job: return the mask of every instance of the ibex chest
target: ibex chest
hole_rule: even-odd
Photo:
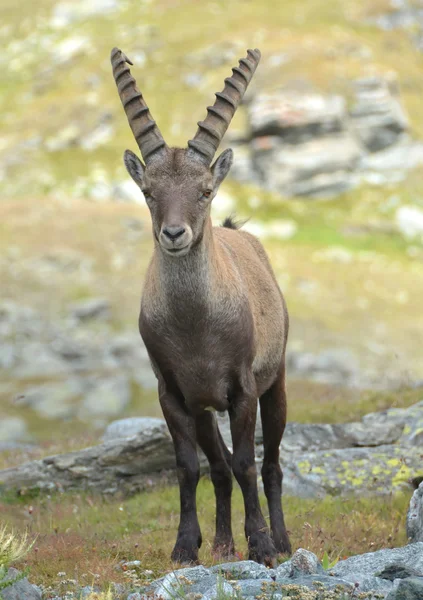
[[[195,303],[188,300],[184,303],[175,303],[171,310],[165,310],[158,304],[150,310],[142,309],[140,317],[140,332],[155,367],[163,378],[175,382],[188,402],[198,405],[201,398],[201,404],[214,407],[218,410],[225,410],[227,391],[233,379],[248,363],[252,363],[254,357],[253,346],[253,327],[252,318],[247,306],[240,303],[222,302],[218,305],[211,303]]]

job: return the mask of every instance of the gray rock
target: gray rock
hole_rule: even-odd
[[[106,319],[110,318],[110,305],[109,301],[103,298],[93,298],[81,301],[73,304],[70,308],[70,312],[71,316],[81,321],[87,321],[93,319]]]
[[[372,592],[370,591],[379,592],[385,594],[389,593],[393,588],[392,582],[386,579],[381,578],[363,574],[359,572],[355,573],[347,574],[342,577],[342,578],[353,585],[359,593]]]
[[[41,600],[41,592],[37,587],[30,584],[26,577],[10,586],[1,590],[1,595],[4,600]],[[19,575],[19,571],[13,568],[10,568],[4,580],[13,580]]]
[[[157,586],[153,584],[154,588],[154,595],[165,600],[174,600],[175,596],[180,594],[182,590],[188,589],[195,592],[201,589],[202,593],[211,588],[216,584],[216,576],[213,576],[209,570],[202,566],[179,569],[168,574],[156,582]]]
[[[351,580],[353,580],[355,575],[375,577],[377,573],[379,573],[392,564],[398,563],[419,573],[419,576],[423,577],[423,542],[411,544],[402,548],[388,549],[384,549],[374,552],[348,558],[338,562],[336,566],[329,572],[333,575]]]
[[[419,486],[417,490],[415,490],[411,499],[407,515],[406,528],[408,540],[412,543],[423,542],[423,481]]]
[[[283,138],[286,142],[296,144],[301,143],[315,137],[341,131],[344,127],[343,123],[346,115],[346,102],[341,96],[323,96],[315,93],[301,94],[294,92],[279,92],[274,94],[264,94],[256,96],[249,107],[249,118],[251,130],[254,137],[269,135],[277,135]]]
[[[299,575],[307,575],[312,574],[323,573],[323,569],[316,555],[311,552],[304,549],[300,548],[294,554],[291,559],[291,564],[290,577],[295,577]]]
[[[302,586],[311,589],[319,589],[323,585],[325,589],[333,589],[341,585],[347,591],[353,590],[353,585],[349,582],[342,578],[340,578],[323,574],[314,574],[312,575],[300,575],[296,577],[278,581],[278,582],[284,591],[289,590],[288,586]]]
[[[80,591],[80,599],[83,600],[87,598],[92,594],[97,593],[95,592],[100,592],[100,588],[93,586],[84,586]]]
[[[421,600],[423,597],[423,577],[412,577],[400,581],[398,587],[394,590],[390,592],[386,598],[386,600]]]
[[[68,373],[68,365],[48,347],[42,342],[30,340],[19,346],[19,360],[14,370],[14,374],[17,378],[24,379],[44,378],[47,377],[66,374]]]
[[[355,169],[361,156],[361,151],[354,140],[344,136],[339,136],[327,138],[318,138],[296,145],[287,144],[278,137],[274,136],[255,138],[252,143],[253,168],[260,174],[260,179],[266,188],[290,195],[320,195],[338,189],[347,189],[353,185],[350,172]]]
[[[86,394],[79,409],[78,414],[79,418],[86,420],[96,419],[99,423],[104,418],[114,417],[120,414],[130,403],[131,397],[130,380],[124,375],[116,375],[118,376],[92,380],[89,391]]]
[[[126,600],[142,600],[142,597],[140,593],[139,592],[135,592],[128,595]]]
[[[76,380],[66,380],[56,383],[49,383],[39,386],[30,388],[17,398],[16,403],[20,405],[27,406],[33,409],[39,416],[49,419],[64,419],[72,417],[77,411],[76,401],[84,391],[80,381]]]
[[[17,442],[25,440],[28,436],[27,426],[25,421],[19,417],[13,417],[2,417],[0,421],[0,442],[4,443]]]
[[[234,588],[226,581],[220,580],[210,588],[203,594],[203,600],[214,600],[231,597],[235,596]]]
[[[275,571],[276,577],[276,581],[278,581],[282,579],[285,579],[289,577],[291,572],[291,559],[288,560],[280,564]]]
[[[352,381],[356,377],[358,370],[358,366],[357,361],[354,356],[349,350],[338,348],[334,350],[326,350],[318,354],[294,352],[288,353],[287,362],[290,371],[300,377],[304,377],[319,381],[345,384]]]
[[[382,495],[390,493],[394,490],[405,490],[410,488],[410,478],[422,472],[421,459],[421,449],[412,447],[404,447],[397,445],[384,445],[379,447],[359,448],[350,448],[313,452],[281,456],[284,475],[283,489],[285,494],[308,498],[318,498],[326,495],[353,494],[359,493],[368,495],[375,494]]]
[[[274,569],[270,569],[253,561],[246,561],[232,562],[219,564],[210,568],[210,572],[223,575],[229,579],[242,580],[249,579],[271,580],[276,576],[276,572]]]
[[[376,152],[394,144],[398,139],[408,128],[408,121],[394,88],[394,82],[389,82],[379,77],[374,77],[355,81],[356,102],[350,112],[352,128],[365,147],[371,152]]]
[[[238,597],[245,598],[255,598],[263,594],[267,590],[273,590],[274,582],[268,579],[244,579],[233,583],[234,587],[238,594]]]
[[[166,428],[160,433],[143,432],[129,439],[111,441],[91,448],[65,454],[47,457],[43,459],[29,462],[20,466],[0,471],[0,495],[4,489],[24,490],[50,493],[55,490],[88,490],[106,494],[122,493],[133,494],[163,480],[164,475],[175,481],[175,461],[173,444]]]
[[[104,442],[125,438],[129,438],[140,433],[148,433],[153,436],[157,434],[161,436],[167,427],[165,419],[145,417],[131,417],[111,422],[107,427],[102,438]]]
[[[398,441],[405,446],[412,446],[419,445],[419,437],[423,431],[423,401],[405,409],[390,409],[375,413],[371,413],[362,418],[362,422],[367,426],[383,426],[387,427],[391,424],[398,423],[402,424],[404,427],[401,437]]]

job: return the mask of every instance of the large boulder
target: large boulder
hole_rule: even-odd
[[[315,93],[302,94],[297,92],[275,92],[277,93],[257,95],[249,107],[249,122],[253,137],[272,135],[280,137],[287,143],[298,144],[320,136],[342,131],[344,127],[344,122],[346,115],[346,102],[341,96],[325,96]]]

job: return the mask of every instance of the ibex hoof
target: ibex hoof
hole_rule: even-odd
[[[199,563],[198,558],[198,549],[190,548],[184,548],[180,546],[175,546],[172,552],[171,556],[171,560],[179,564],[190,565],[197,564]]]
[[[269,567],[275,567],[277,563],[277,552],[274,544],[268,533],[260,531],[251,535],[248,540],[249,554],[249,559]]]

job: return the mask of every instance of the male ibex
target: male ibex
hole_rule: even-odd
[[[216,101],[185,150],[167,146],[129,70],[130,60],[116,47],[111,54],[113,73],[128,120],[146,165],[127,149],[124,156],[126,168],[143,193],[151,213],[154,239],[154,252],[147,272],[142,299],[139,327],[157,377],[160,403],[174,443],[180,492],[180,522],[172,559],[179,562],[197,562],[202,539],[196,511],[196,489],[199,478],[199,464],[196,451],[197,442],[208,458],[216,499],[216,533],[213,550],[222,555],[231,555],[234,551],[231,523],[232,470],[242,490],[245,507],[245,529],[250,559],[266,564],[274,563],[277,552],[289,553],[291,549],[281,506],[282,472],[279,463],[279,447],[286,423],[285,352],[288,330],[288,316],[285,304],[266,254],[259,241],[247,232],[239,231],[232,219],[227,219],[223,227],[212,227],[210,212],[211,203],[232,164],[233,150],[225,150],[211,167],[212,159],[261,58],[259,50],[250,50],[226,80],[224,90],[216,95]],[[254,446],[257,397],[260,401],[264,446],[262,477],[270,513],[271,537],[259,504]],[[229,412],[233,449],[232,456],[222,440],[214,414],[208,408]]]

